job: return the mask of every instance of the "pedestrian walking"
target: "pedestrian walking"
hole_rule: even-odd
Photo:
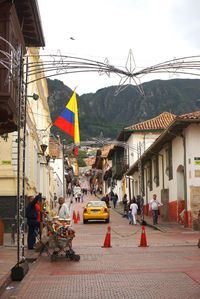
[[[81,187],[77,184],[76,184],[73,189],[74,196],[75,198],[75,202],[77,202],[75,203],[80,202],[81,191]]]
[[[28,234],[27,239],[28,249],[30,250],[34,249],[36,241],[36,236],[38,235],[40,226],[40,207],[39,202],[41,199],[41,194],[38,194],[38,195],[34,197],[32,196],[29,197],[29,201],[28,205],[26,209],[26,215],[28,227]]]
[[[137,215],[140,215],[141,221],[141,223],[144,223],[144,199],[141,195],[137,195],[136,199],[136,203],[138,206]]]
[[[136,225],[137,224],[136,219],[137,212],[138,208],[138,204],[137,206],[136,202],[134,198],[132,205],[131,203],[130,208],[132,216],[132,221],[133,223],[132,224]]]
[[[153,198],[150,202],[149,206],[149,210],[152,211],[153,222],[153,226],[154,225],[158,224],[159,206],[163,206],[162,205],[157,199],[157,195],[155,194],[153,194]]]
[[[138,207],[137,211],[137,215],[141,215],[141,211],[140,202],[140,195],[137,195],[136,198],[136,203]]]
[[[113,203],[113,207],[116,208],[117,203],[118,199],[118,194],[117,196],[116,192],[112,198]]]
[[[82,191],[81,195],[80,199],[81,197],[81,201],[83,204],[84,198],[84,193]]]
[[[132,215],[130,208],[130,206],[133,202],[133,199],[131,200],[127,203],[127,217],[129,221],[129,224],[133,224],[133,220]]]
[[[58,213],[57,213],[59,217],[59,218],[66,219],[70,218],[70,214],[68,206],[65,202],[64,198],[63,197],[59,197],[58,202],[59,202]]]
[[[127,207],[128,203],[127,194],[124,194],[122,201],[123,205],[123,213],[124,211],[123,217],[127,217]]]
[[[110,198],[111,202],[114,196],[114,193],[112,189],[109,194]]]
[[[104,201],[106,204],[108,208],[110,208],[109,201],[109,195],[107,194],[105,195],[101,198],[101,201]]]

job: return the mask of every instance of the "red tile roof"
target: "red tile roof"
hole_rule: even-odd
[[[136,131],[145,130],[162,130],[167,128],[170,124],[176,117],[177,116],[173,114],[168,112],[164,112],[162,113],[156,117],[151,119],[125,128],[125,130],[132,130]]]
[[[102,148],[102,152],[101,157],[106,158],[107,157],[109,152],[114,146],[114,144],[111,144],[107,145]]]
[[[96,157],[88,157],[90,158],[85,158],[84,160],[87,166],[92,166],[94,164]]]
[[[200,119],[200,111],[196,111],[194,112],[193,112],[185,114],[178,116],[177,115],[177,119],[191,120],[195,119],[193,120]]]

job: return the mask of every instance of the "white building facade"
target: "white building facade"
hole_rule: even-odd
[[[175,221],[188,227],[198,227],[198,215],[200,208],[200,127],[200,111],[189,113],[181,116],[177,116],[171,124],[146,151],[142,154],[141,159],[137,160],[129,169],[127,173],[131,178],[133,182],[133,193],[135,196],[137,191],[137,186],[141,184],[143,189],[144,205],[145,214],[148,215],[149,211],[149,202],[152,198],[153,194],[157,194],[158,198],[163,203],[162,212],[163,219],[170,221]],[[139,162],[142,166],[142,172],[139,177]]]

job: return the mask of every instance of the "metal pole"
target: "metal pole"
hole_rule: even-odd
[[[22,259],[25,260],[25,233],[24,235],[25,227],[25,222],[24,224],[25,218],[25,175],[26,157],[26,122],[27,116],[26,118],[27,110],[27,89],[28,71],[28,56],[26,59],[26,76],[25,85],[24,102],[23,129],[23,153],[22,157],[23,161],[22,172],[22,191],[21,210],[22,222],[21,227],[22,245]]]
[[[64,159],[64,144],[62,144],[62,148],[63,160],[63,196],[65,199],[65,172],[64,165],[65,167],[64,162],[65,162]]]
[[[23,66],[22,59],[22,48],[21,50],[21,56],[20,61],[21,59],[20,68],[18,82],[18,126],[17,149],[17,264],[21,263],[20,262],[20,167],[21,161],[20,157],[21,139],[21,115],[21,99],[22,79],[22,71]]]

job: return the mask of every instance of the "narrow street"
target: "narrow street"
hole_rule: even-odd
[[[77,224],[72,224],[76,231],[76,236],[73,241],[73,248],[77,254],[80,254],[81,258],[79,262],[72,261],[68,261],[62,258],[52,263],[48,256],[44,253],[38,258],[36,262],[31,264],[29,272],[25,277],[22,282],[12,282],[2,296],[2,299],[9,298],[29,299],[34,298],[63,298],[78,299],[95,298],[104,299],[119,298],[123,299],[138,298],[178,298],[183,299],[190,298],[194,299],[200,298],[200,250],[197,246],[198,233],[182,229],[172,229],[166,232],[162,232],[146,226],[145,228],[148,247],[143,248],[139,247],[141,236],[141,225],[133,226],[116,211],[111,208],[111,224],[97,223],[82,224],[82,212],[84,203],[73,203],[72,209],[79,212],[81,216],[81,221]],[[102,248],[109,224],[111,228],[111,248]]]

